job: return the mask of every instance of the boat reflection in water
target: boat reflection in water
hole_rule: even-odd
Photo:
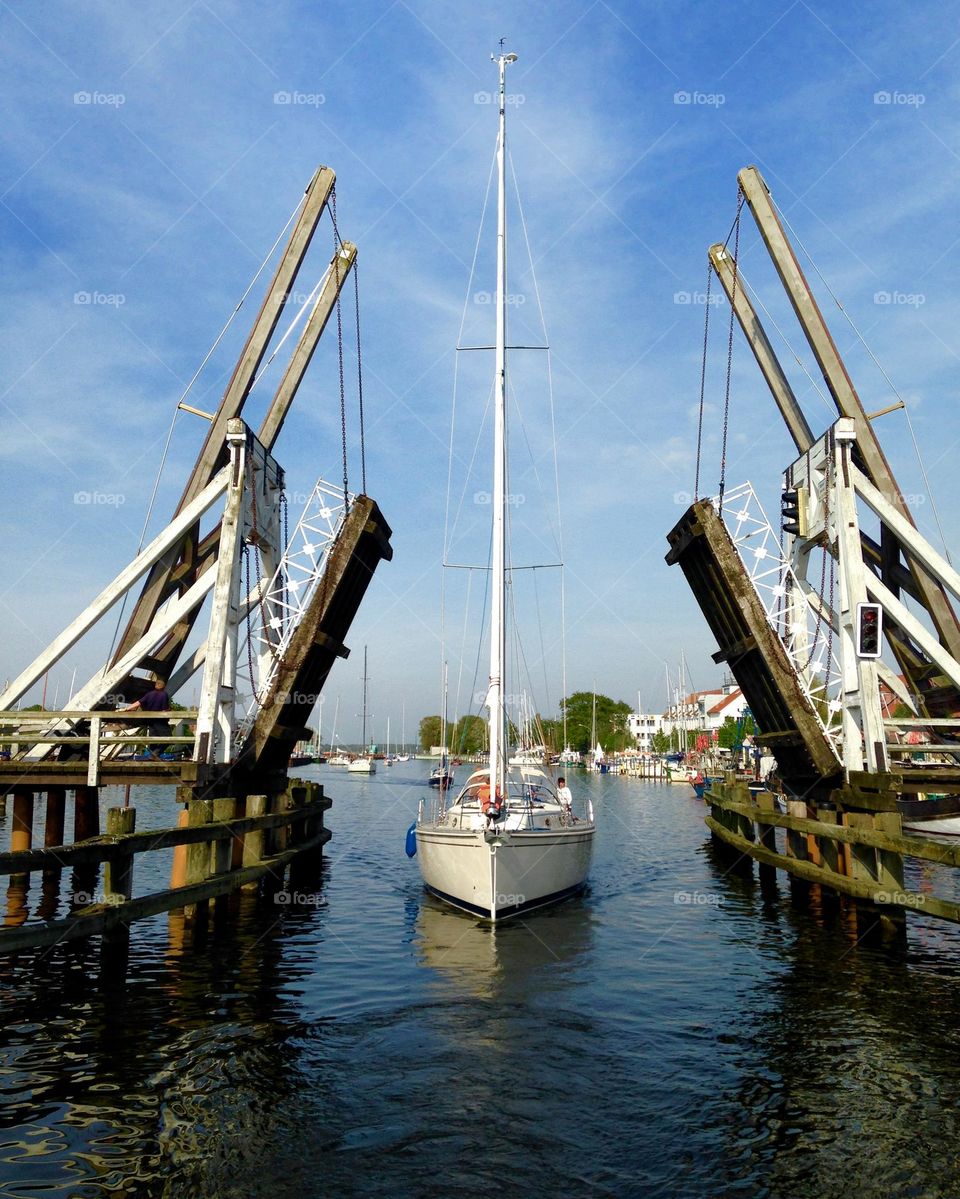
[[[595,918],[586,900],[576,899],[526,920],[520,918],[500,924],[485,923],[451,908],[427,894],[420,899],[416,921],[414,947],[419,963],[437,973],[441,981],[453,983],[457,991],[476,999],[492,999],[530,1003],[533,991],[546,998],[570,977],[572,966],[579,971],[589,964]]]

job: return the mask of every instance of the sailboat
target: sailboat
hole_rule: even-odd
[[[507,492],[506,411],[506,316],[505,89],[506,67],[518,59],[512,53],[499,55],[498,211],[494,425],[491,560],[489,600],[490,668],[486,702],[489,714],[489,754],[487,767],[473,772],[455,799],[448,803],[444,790],[429,814],[422,800],[417,821],[407,833],[407,852],[416,854],[427,890],[453,906],[493,922],[561,900],[581,890],[587,881],[595,833],[592,806],[588,800],[581,816],[559,800],[553,782],[536,766],[507,767],[506,672],[506,506]]]
[[[330,766],[345,767],[349,766],[351,760],[349,756],[334,746],[337,739],[337,732],[336,732],[339,714],[340,696],[337,697],[329,751],[327,757],[326,764]]]
[[[349,772],[372,774],[376,772],[376,763],[368,751],[366,733],[367,711],[367,685],[368,681],[367,666],[367,649],[365,645],[364,653],[363,695],[362,714],[362,753],[351,761],[348,768]]]
[[[455,773],[449,762],[447,739],[447,709],[448,691],[447,664],[444,664],[443,708],[440,751],[441,750],[440,763],[431,772],[429,779],[429,785],[438,787],[443,790],[453,785]]]
[[[396,761],[402,763],[409,762],[410,756],[406,750],[405,727],[405,702],[402,706],[402,732],[401,751],[396,757]]]

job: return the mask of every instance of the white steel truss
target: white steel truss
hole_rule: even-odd
[[[263,702],[269,694],[292,638],[324,574],[329,553],[339,534],[355,496],[319,479],[309,497],[297,525],[268,583],[259,586],[260,599],[250,605],[238,663],[238,681],[247,708],[239,729],[238,743],[242,743],[250,732]],[[256,584],[247,588],[251,595],[258,594]]]
[[[842,761],[841,662],[830,626],[835,619],[822,599],[797,572],[781,546],[779,533],[770,523],[751,483],[747,482],[725,493],[721,516],[773,630],[782,642],[798,680],[838,758]],[[711,501],[719,511],[718,498]]]

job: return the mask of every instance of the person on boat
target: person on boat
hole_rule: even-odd
[[[566,780],[564,776],[560,776],[558,779],[557,798],[559,802],[569,813],[572,807],[572,793],[570,789],[566,784]]]
[[[492,794],[489,776],[484,776],[480,783],[477,793],[481,811],[487,818],[488,825],[493,823],[500,819],[503,813],[503,797],[498,788],[494,797]]]
[[[141,710],[151,712],[165,712],[170,710],[170,696],[166,688],[166,680],[156,675],[153,688],[145,693],[141,698],[126,707],[125,711],[132,711]],[[159,735],[170,734],[170,721],[150,721],[150,731]],[[164,743],[152,743],[147,746],[147,753],[155,757],[170,747]]]

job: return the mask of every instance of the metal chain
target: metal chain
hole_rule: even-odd
[[[712,266],[708,255],[705,301],[705,313],[700,388],[694,493],[694,500],[699,499],[699,487],[701,460],[703,422],[705,402],[705,387],[708,347],[709,321],[711,302]]]
[[[740,221],[744,196],[742,191],[738,186],[738,198],[734,229],[734,252],[733,275],[731,292],[724,407],[719,489],[718,512],[722,515],[725,484],[731,383],[734,333],[735,308],[738,280]]]

